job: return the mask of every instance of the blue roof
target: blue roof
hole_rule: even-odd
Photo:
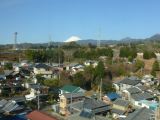
[[[121,98],[120,95],[119,95],[116,93],[112,92],[105,95],[111,100],[118,99],[116,98]]]

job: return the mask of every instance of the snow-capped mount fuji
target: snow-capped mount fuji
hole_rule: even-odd
[[[72,36],[65,41],[63,41],[67,43],[70,42],[76,42],[82,39],[77,36]]]

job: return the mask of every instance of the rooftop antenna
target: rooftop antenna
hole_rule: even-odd
[[[17,48],[17,37],[18,33],[16,31],[14,34],[14,44],[13,49],[16,50]]]

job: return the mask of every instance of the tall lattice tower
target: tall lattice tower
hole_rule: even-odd
[[[99,28],[98,36],[97,43],[97,48],[100,48],[101,46],[101,29]]]
[[[13,49],[16,50],[17,48],[17,37],[18,33],[16,31],[14,34],[14,44]]]

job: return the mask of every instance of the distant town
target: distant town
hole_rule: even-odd
[[[109,43],[99,40],[96,43],[88,42],[81,44],[76,40],[72,40],[62,43],[57,43],[51,42],[47,44],[17,44],[17,33],[15,33],[15,44],[11,45],[0,45],[0,120],[160,120],[160,42],[160,35],[153,36],[149,39],[143,40],[123,40],[120,42],[115,42]]]

